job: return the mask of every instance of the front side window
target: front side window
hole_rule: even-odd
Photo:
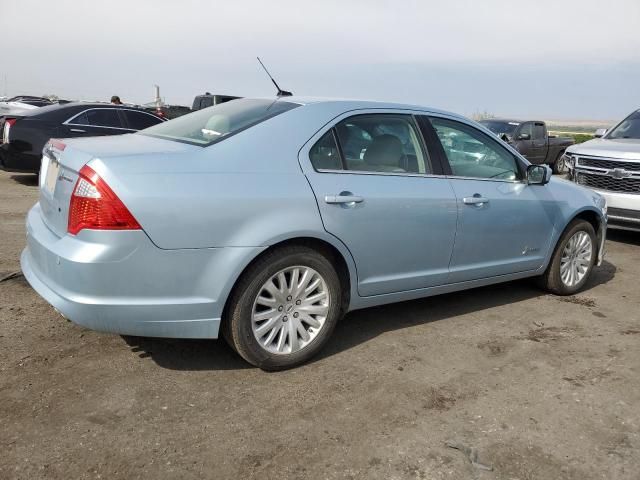
[[[347,170],[356,171],[398,173],[418,173],[423,174],[432,173],[426,152],[422,147],[419,132],[411,115],[382,114],[365,114],[351,117],[342,121],[335,126],[335,130],[342,152],[344,164]]]
[[[123,128],[118,112],[114,109],[110,109],[96,109],[90,110],[86,112],[86,117],[88,121],[87,125],[102,127],[106,127]]]
[[[298,104],[281,100],[239,99],[197,111],[166,122],[161,123],[139,132],[139,134],[162,138],[202,146],[207,146],[223,140],[229,136],[239,132],[299,106]]]
[[[524,124],[523,125],[519,133],[520,136],[524,135],[528,135],[527,139],[533,139],[533,123],[529,122],[528,122]]]
[[[536,140],[544,140],[545,138],[545,130],[544,125],[540,123],[536,123],[534,126],[534,132],[533,139]]]
[[[517,161],[513,155],[496,141],[478,130],[472,127],[456,121],[438,118],[431,118],[431,122],[436,132],[452,170],[453,175],[463,177],[507,180],[514,181],[520,178]]]
[[[640,139],[640,111],[636,111],[630,115],[606,135],[606,138],[611,139]]]

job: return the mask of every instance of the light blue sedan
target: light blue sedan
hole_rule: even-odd
[[[67,318],[88,328],[128,335],[188,338],[217,338],[221,332],[234,349],[251,364],[270,370],[291,367],[307,360],[321,349],[346,311],[536,276],[545,289],[559,295],[573,294],[584,287],[594,266],[602,261],[606,229],[606,205],[601,195],[552,176],[548,167],[533,165],[483,127],[457,115],[423,107],[384,103],[287,97],[276,99],[242,99],[216,106],[129,135],[50,141],[44,151],[40,179],[40,199],[27,215],[27,245],[20,259],[24,274],[35,290]]]

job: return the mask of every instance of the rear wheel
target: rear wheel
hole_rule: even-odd
[[[266,370],[277,370],[293,367],[308,360],[319,351],[329,338],[340,315],[342,296],[339,277],[328,258],[307,246],[287,246],[264,255],[245,272],[234,291],[224,322],[224,335],[232,347],[248,362]]]
[[[596,236],[593,226],[585,220],[575,219],[567,228],[559,240],[547,270],[541,278],[542,287],[556,295],[571,295],[581,290],[585,285],[591,273],[597,257]]]

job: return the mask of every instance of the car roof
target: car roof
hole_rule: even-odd
[[[87,109],[104,109],[104,108],[140,111],[161,119],[162,118],[158,116],[153,112],[147,111],[140,108],[126,105],[117,105],[108,103],[90,102],[71,102],[63,104],[57,104],[46,106],[20,113],[16,116],[23,117],[27,117],[49,122],[57,122],[61,123],[67,120],[71,117]]]
[[[345,110],[368,109],[378,109],[383,108],[388,109],[411,110],[417,110],[446,115],[459,118],[465,118],[464,116],[451,112],[435,108],[422,105],[373,100],[316,97],[298,96],[291,96],[277,97],[278,101],[294,103],[301,105],[313,105],[322,104],[341,105]]]
[[[46,114],[53,112],[60,112],[68,110],[82,109],[101,108],[124,109],[134,110],[147,112],[141,108],[127,105],[118,105],[109,103],[95,102],[69,102],[67,103],[50,105],[26,112],[21,116],[34,116]]]

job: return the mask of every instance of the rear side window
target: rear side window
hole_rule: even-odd
[[[85,125],[90,125],[86,113],[86,111],[75,117],[70,121],[68,122],[69,124],[80,125],[87,126]]]
[[[104,127],[108,127],[123,128],[120,118],[116,109],[94,109],[86,112],[86,116],[88,120],[88,125],[95,126]]]
[[[127,110],[123,110],[129,129],[138,130],[142,130],[157,124],[161,123],[161,120],[153,116],[146,113]]]
[[[246,99],[241,99],[211,107],[153,126],[139,133],[145,135],[183,142],[201,146],[207,146],[220,141],[232,135],[299,106],[298,104],[280,100]]]
[[[314,145],[310,152],[310,158],[315,170],[332,170],[345,168],[351,171],[389,173],[412,173],[427,174],[432,172],[426,151],[422,146],[419,132],[412,116],[393,114],[364,114],[350,117],[340,122]]]
[[[333,129],[325,133],[311,149],[309,154],[313,167],[317,170],[342,170],[342,165],[340,155],[335,139]]]

